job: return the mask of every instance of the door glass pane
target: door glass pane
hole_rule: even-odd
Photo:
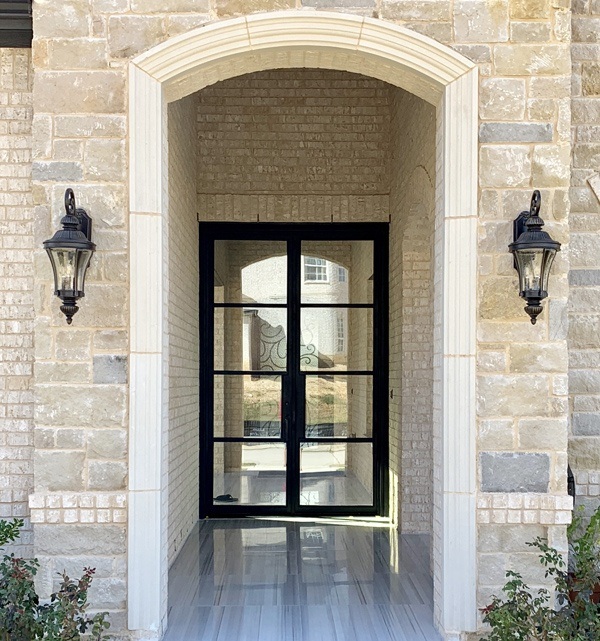
[[[279,438],[281,433],[281,376],[221,375],[215,375],[214,380],[214,436],[219,437],[272,437]]]
[[[369,308],[302,308],[301,313],[301,370],[353,370],[368,371],[372,369],[373,333],[373,310]]]
[[[373,304],[373,241],[303,241],[301,247],[301,303],[336,304]]]
[[[286,370],[287,344],[286,336],[287,310],[283,308],[245,308],[215,308],[214,343],[214,366],[216,370],[277,371]]]
[[[373,505],[373,455],[371,443],[302,443],[300,465],[300,505],[335,506],[362,505]]]
[[[216,442],[214,446],[213,491],[213,505],[286,505],[286,445],[281,443],[242,443],[232,442],[222,443]]]
[[[287,299],[287,242],[281,241],[217,240],[215,244],[215,261],[214,270],[215,302],[236,303],[270,303],[285,304]]]
[[[311,438],[335,437],[352,438],[370,438],[372,434],[372,377],[368,375],[354,375],[350,376],[330,375],[307,375],[306,380],[306,389],[305,436]]]

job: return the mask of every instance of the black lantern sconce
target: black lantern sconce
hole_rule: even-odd
[[[74,193],[72,189],[68,188],[65,193],[65,205],[66,215],[61,219],[62,230],[57,231],[51,239],[44,241],[43,245],[51,261],[54,277],[54,285],[55,293],[63,302],[60,308],[65,315],[68,324],[72,324],[72,318],[79,309],[76,301],[84,296],[84,286],[86,271],[96,247],[91,241],[92,227],[92,220],[88,215],[85,210],[76,208]]]
[[[530,210],[521,212],[513,224],[513,241],[509,246],[509,251],[513,254],[515,267],[519,275],[519,282],[520,296],[526,300],[527,304],[524,308],[531,318],[531,323],[535,324],[538,316],[542,310],[541,301],[548,296],[547,288],[550,271],[556,254],[560,249],[560,243],[552,239],[548,233],[542,230],[544,222],[539,216],[541,201],[540,191],[534,190],[531,201]]]

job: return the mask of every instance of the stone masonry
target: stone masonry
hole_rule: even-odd
[[[261,11],[320,9],[372,16],[414,29],[456,49],[479,66],[479,109],[478,382],[478,597],[482,606],[503,582],[505,569],[518,566],[535,585],[543,584],[539,564],[523,542],[542,534],[563,551],[572,500],[566,496],[567,460],[574,469],[581,504],[597,505],[600,469],[599,217],[600,213],[600,6],[597,0],[463,0],[177,0],[37,0],[33,3],[34,39],[32,51],[0,49],[0,142],[2,315],[0,319],[0,517],[23,516],[27,524],[17,552],[35,552],[43,562],[40,584],[49,593],[58,570],[96,566],[93,606],[110,611],[115,633],[127,637],[127,549],[129,289],[127,66],[131,58],[165,40],[207,23]],[[168,319],[169,349],[181,359],[171,363],[167,412],[171,439],[168,501],[172,511],[168,529],[171,561],[194,520],[192,482],[176,470],[193,468],[188,450],[194,446],[194,376],[193,308],[184,302],[196,294],[194,278],[189,274],[180,291],[169,290],[181,316]],[[87,277],[86,296],[72,326],[67,328],[52,289],[50,264],[40,245],[59,226],[65,187],[74,187],[79,204],[93,216],[96,251]],[[542,192],[542,215],[552,236],[563,244],[550,280],[550,297],[536,326],[531,326],[517,294],[516,276],[507,250],[513,218],[528,205],[534,187]],[[222,184],[202,191],[199,200],[210,210],[220,197],[219,219],[239,219],[237,212],[273,206],[279,215],[294,208],[292,200],[260,200],[257,194],[245,193],[241,207]],[[365,211],[365,201],[376,219],[388,219],[392,183],[376,162],[371,171],[386,189],[364,189],[359,200],[347,182],[333,196],[351,211]],[[173,275],[192,259],[195,219],[175,215],[164,247]],[[419,328],[407,306],[402,341],[416,340],[415,351],[428,371],[431,355]],[[305,180],[293,187],[310,211],[332,195]],[[187,180],[185,163],[195,151],[171,148],[174,183]],[[436,447],[429,431],[410,428],[402,437],[417,448]],[[176,124],[170,143],[183,148],[185,108],[181,103],[170,114]],[[408,505],[404,518],[425,528],[437,513],[419,512],[417,501]],[[430,276],[427,237],[422,237],[413,267]],[[432,158],[407,157],[406,169],[426,171]],[[429,381],[418,374],[403,389],[430,392]],[[392,418],[406,422],[411,395]],[[414,413],[427,422],[429,406],[417,404]],[[405,121],[415,118],[417,106],[407,100]],[[400,513],[403,489],[401,482],[392,494]],[[324,117],[323,105],[315,101],[315,117]],[[427,463],[435,480],[435,451]],[[190,204],[181,202],[171,201],[171,211]],[[399,475],[403,455],[395,452]],[[415,129],[415,141],[429,134]],[[344,82],[344,69],[333,72]],[[228,114],[226,100],[218,112]]]

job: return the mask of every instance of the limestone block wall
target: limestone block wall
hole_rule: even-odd
[[[390,389],[395,391],[395,397],[390,399],[390,457],[399,468],[399,523],[403,532],[431,532],[433,493],[433,332],[432,266],[436,144],[435,137],[435,109],[420,99],[398,88],[390,88],[392,111],[392,161],[390,165],[391,250],[390,281],[390,340],[394,343],[390,353]]]
[[[168,486],[169,520],[169,563],[171,563],[198,519],[199,501],[199,407],[198,384],[199,360],[199,300],[198,227],[196,211],[196,159],[195,126],[197,97],[193,95],[169,105],[168,114],[169,150],[169,209],[168,226],[169,288],[168,292],[169,382]]]
[[[64,551],[69,547],[77,560],[105,568],[97,581],[100,606],[121,615],[125,607],[125,529],[119,513],[126,477],[128,276],[127,265],[126,141],[127,60],[171,36],[208,21],[255,11],[312,6],[378,16],[432,35],[478,63],[481,76],[479,102],[480,124],[479,361],[479,480],[482,491],[479,513],[480,568],[493,567],[493,573],[479,576],[481,605],[502,581],[503,571],[519,559],[498,542],[486,548],[483,544],[490,525],[509,534],[515,526],[520,539],[529,537],[526,518],[536,518],[560,545],[568,512],[564,503],[568,413],[565,310],[567,295],[570,152],[570,10],[567,3],[544,0],[507,0],[491,4],[483,0],[413,2],[408,0],[377,0],[362,2],[281,1],[195,0],[66,0],[59,2],[35,2],[33,64],[35,69],[32,191],[35,208],[35,248],[55,230],[61,214],[64,188],[74,186],[79,203],[94,217],[97,252],[90,272],[86,299],[68,331],[51,291],[49,262],[39,249],[35,255],[36,453],[33,503],[36,507],[35,547],[47,563],[46,581],[65,562]],[[551,298],[538,324],[531,327],[516,293],[516,276],[506,251],[513,217],[528,204],[532,188],[542,189],[543,215],[553,236],[565,243],[551,279]],[[331,194],[312,191],[296,201],[287,194],[206,194],[199,209],[255,220],[279,219],[318,212],[323,220],[345,220],[369,210],[371,220],[387,220],[389,197],[386,193]],[[590,95],[585,107],[576,97],[572,111],[592,120],[597,98]],[[541,495],[535,508],[525,506],[526,494]],[[581,11],[593,21],[593,4],[581,3]],[[591,47],[597,31],[590,30],[580,37]],[[540,486],[522,471],[535,470],[535,479],[549,479]]]
[[[571,256],[569,318],[569,387],[572,416],[569,443],[569,460],[576,479],[577,502],[591,511],[600,501],[600,332],[600,58],[600,5],[596,2],[578,2],[573,2],[572,35],[573,78],[572,83],[572,133],[573,147],[570,195],[571,205]]]
[[[11,547],[11,551],[28,556],[31,552],[32,536],[29,520],[28,496],[33,486],[33,296],[33,247],[34,223],[31,184],[32,69],[30,51],[25,49],[0,49],[0,312],[0,518],[23,517],[25,524],[20,540]]]

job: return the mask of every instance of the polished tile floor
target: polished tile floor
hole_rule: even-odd
[[[429,539],[421,535],[399,535],[380,521],[343,520],[293,521],[259,519],[223,520],[204,520],[197,525],[172,567],[169,576],[169,626],[164,641],[440,641],[432,623],[432,583],[429,572]]]

